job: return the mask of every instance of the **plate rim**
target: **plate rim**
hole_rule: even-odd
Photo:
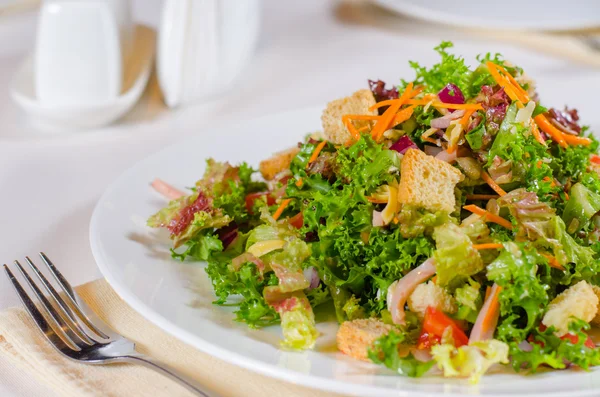
[[[321,112],[324,106],[310,106],[276,112],[245,120],[203,127],[192,134],[177,140],[161,149],[150,154],[139,160],[110,182],[96,203],[89,224],[89,241],[93,257],[102,275],[118,296],[132,309],[148,321],[176,339],[204,353],[241,368],[275,379],[299,385],[309,389],[326,391],[354,396],[427,397],[433,396],[462,397],[464,393],[453,391],[440,393],[414,390],[407,390],[355,383],[345,383],[344,381],[311,375],[276,366],[254,358],[243,355],[205,340],[200,336],[186,330],[173,323],[140,300],[125,283],[119,282],[110,271],[107,259],[104,254],[96,232],[101,210],[114,190],[139,169],[144,167],[151,159],[187,142],[197,140],[204,131],[209,131],[213,128],[232,129],[263,120],[297,114],[307,114]],[[562,397],[567,395],[561,392],[528,393],[526,397]],[[575,397],[596,396],[600,392],[599,388],[581,391]],[[508,397],[506,393],[492,393],[483,394],[487,397]],[[399,376],[391,372],[389,376]]]

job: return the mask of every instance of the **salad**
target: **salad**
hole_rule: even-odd
[[[208,159],[204,176],[186,193],[156,179],[152,186],[171,200],[167,206],[149,218],[148,226],[168,229],[173,243],[172,256],[178,260],[207,261],[206,271],[214,288],[217,305],[236,305],[235,318],[253,328],[281,324],[283,348],[312,349],[319,335],[315,325],[315,312],[332,310],[340,324],[337,347],[349,356],[381,364],[405,376],[421,376],[436,365],[446,377],[464,377],[475,383],[492,365],[503,364],[525,373],[544,368],[561,369],[574,366],[587,369],[600,363],[600,352],[587,334],[592,323],[600,323],[598,308],[600,292],[600,156],[596,155],[598,142],[580,122],[577,109],[555,108],[539,99],[534,82],[518,67],[497,54],[478,55],[474,68],[449,51],[453,44],[445,41],[435,48],[442,59],[430,68],[411,62],[415,77],[389,89],[383,81],[369,81],[368,88],[330,103],[322,114],[323,131],[308,135],[303,142],[260,163],[260,173],[244,162],[236,166]]]

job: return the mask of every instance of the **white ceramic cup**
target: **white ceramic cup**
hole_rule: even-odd
[[[124,65],[130,47],[132,26],[129,9],[129,0],[46,0],[41,7],[34,57],[35,94],[39,102],[48,106],[65,106],[102,104],[115,99],[121,93]]]

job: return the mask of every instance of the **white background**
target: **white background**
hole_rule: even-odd
[[[100,277],[89,248],[88,235],[89,220],[95,203],[108,184],[132,164],[164,146],[190,134],[219,134],[219,123],[245,119],[289,109],[317,105],[367,86],[366,78],[380,78],[391,84],[413,75],[407,64],[408,58],[431,64],[436,57],[431,49],[443,39],[455,39],[457,52],[472,61],[476,53],[500,51],[537,79],[543,104],[547,106],[561,106],[565,103],[578,108],[585,124],[599,125],[598,98],[600,91],[600,72],[506,43],[463,34],[434,24],[387,16],[382,11],[372,10],[372,15],[358,12],[355,5],[323,0],[284,1],[270,0],[264,2],[261,38],[256,54],[235,87],[213,102],[169,111],[163,105],[155,81],[149,88],[143,101],[118,124],[100,130],[54,135],[37,131],[9,98],[8,84],[23,58],[32,48],[35,34],[35,13],[0,17],[0,265],[44,250],[73,284],[80,284]],[[156,26],[161,1],[140,0],[134,3],[136,20]],[[0,309],[19,304],[5,277],[0,274]],[[8,373],[0,371],[0,395],[27,395],[27,390],[16,391]],[[261,141],[252,148],[237,147],[231,142],[231,151],[260,150]]]

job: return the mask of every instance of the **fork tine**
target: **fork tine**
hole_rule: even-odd
[[[13,261],[31,288],[38,299],[41,306],[46,313],[54,331],[61,338],[68,344],[72,344],[72,349],[80,351],[83,347],[78,344],[81,340],[64,321],[40,290],[25,270],[18,261]]]
[[[58,311],[62,318],[84,342],[90,346],[95,343],[82,327],[71,309],[45,277],[31,260],[29,257],[25,257],[26,261],[48,293],[62,310]]]
[[[56,281],[61,287],[66,294],[73,308],[78,316],[85,324],[88,328],[96,333],[104,339],[116,339],[118,336],[105,322],[98,317],[95,313],[76,292],[56,267],[51,260],[47,257],[45,253],[41,252],[39,254],[41,258],[46,265]]]
[[[48,323],[45,318],[40,312],[34,303],[6,264],[3,265],[6,274],[9,279],[28,313],[31,317],[38,328],[45,336],[49,341],[59,352],[64,349],[70,349],[71,347],[66,344],[54,331],[52,327]]]

